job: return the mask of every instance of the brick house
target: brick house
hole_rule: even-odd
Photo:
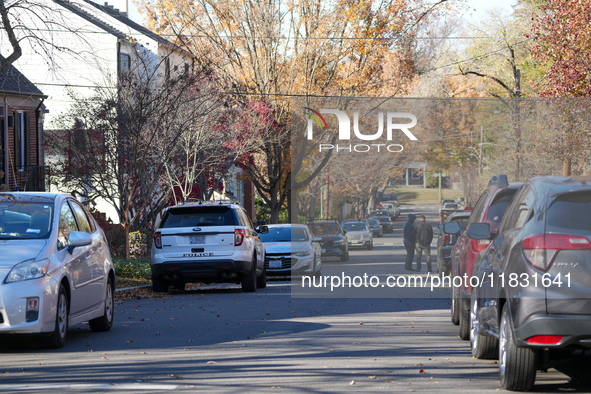
[[[45,107],[43,103],[47,96],[32,83],[12,65],[0,74],[0,96],[2,100],[0,114],[0,190],[23,191],[49,191],[49,169],[45,164],[43,146],[43,119],[45,111]]]

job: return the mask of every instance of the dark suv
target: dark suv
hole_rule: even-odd
[[[438,229],[435,230],[434,234],[438,235],[437,248],[437,257],[438,273],[441,275],[451,275],[451,253],[453,246],[457,241],[458,236],[464,231],[471,214],[470,212],[457,212],[450,215],[445,223],[452,222],[458,223],[460,227],[459,233],[453,234],[447,234],[443,233],[443,224],[440,224]]]
[[[308,223],[308,227],[314,236],[316,238],[320,238],[320,242],[322,255],[324,257],[330,256],[339,257],[342,262],[348,261],[349,255],[348,240],[346,235],[346,231],[343,230],[337,221],[331,221],[317,221]]]
[[[500,225],[498,234],[488,249],[479,258],[472,274],[483,279],[479,286],[473,289],[471,301],[471,342],[473,355],[478,358],[499,357],[501,387],[511,390],[529,390],[533,386],[537,369],[546,370],[553,365],[556,356],[570,355],[567,350],[591,348],[591,177],[568,177],[554,176],[529,179],[519,190]],[[488,223],[469,226],[468,231],[473,239],[489,240],[491,235]]]
[[[506,175],[495,175],[491,180],[487,188],[480,196],[468,221],[467,228],[476,223],[488,223],[492,233],[496,234],[500,222],[521,183],[513,183],[509,184]],[[474,262],[479,252],[487,248],[491,240],[477,240],[470,237],[465,230],[459,237],[451,252],[451,277],[463,277],[472,273]],[[453,324],[459,324],[459,337],[465,340],[469,339],[469,307],[471,288],[469,281],[462,281],[462,286],[458,287],[452,286],[451,301],[451,319]],[[454,223],[444,223],[444,232],[450,234],[457,234],[458,228],[451,232],[446,231],[446,227]],[[458,227],[454,225],[448,227]]]

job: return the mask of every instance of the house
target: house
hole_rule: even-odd
[[[43,92],[21,73],[15,66],[11,65],[0,74],[0,96],[2,100],[0,112],[0,190],[21,191],[49,191],[49,169],[45,164],[43,145],[43,132],[44,116],[46,111],[44,101],[47,97]]]
[[[59,121],[68,110],[73,103],[71,93],[82,99],[91,97],[97,88],[115,89],[119,76],[126,71],[155,73],[158,81],[189,70],[193,68],[193,58],[191,54],[181,49],[168,40],[127,18],[128,0],[110,0],[112,4],[94,2],[90,0],[35,0],[44,4],[45,19],[54,22],[46,24],[53,29],[40,30],[38,34],[47,34],[47,39],[55,43],[53,52],[48,54],[38,50],[25,40],[21,43],[23,55],[16,61],[21,70],[37,85],[41,87],[47,96],[45,103],[52,111],[46,115],[46,130],[59,129]],[[237,187],[243,183],[236,178],[231,182],[237,193],[246,192],[247,197],[244,202],[246,206],[252,205],[252,216],[254,216],[254,198],[249,190],[254,190],[253,186]],[[96,210],[103,212],[114,222],[118,222],[118,216],[114,207],[103,201],[97,201]],[[69,192],[72,190],[59,190]]]

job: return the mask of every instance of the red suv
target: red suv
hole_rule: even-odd
[[[451,275],[453,284],[453,278],[458,277],[462,278],[461,286],[456,287],[452,284],[451,303],[451,319],[452,323],[459,326],[459,337],[465,340],[469,339],[470,327],[470,316],[469,312],[471,292],[470,277],[472,275],[474,262],[478,254],[489,246],[491,239],[478,240],[470,238],[466,230],[458,239],[451,252]],[[497,175],[492,177],[487,188],[480,196],[470,216],[466,229],[475,223],[489,223],[492,237],[496,235],[500,223],[509,205],[522,183],[509,183],[506,175]],[[448,223],[444,227],[445,233],[451,233],[446,230]],[[455,279],[458,285],[459,280]]]

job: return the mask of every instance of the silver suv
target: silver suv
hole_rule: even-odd
[[[241,283],[243,291],[250,292],[266,287],[265,248],[250,219],[243,208],[235,202],[223,201],[188,202],[167,208],[164,212],[160,223],[154,234],[151,256],[152,283],[154,292],[167,292],[170,286],[180,290],[184,289],[186,283],[198,282],[202,283],[225,282]],[[269,232],[267,226],[259,226],[261,233]]]

